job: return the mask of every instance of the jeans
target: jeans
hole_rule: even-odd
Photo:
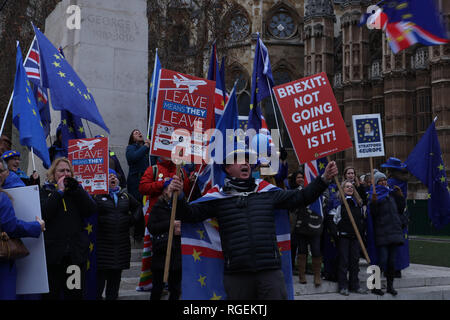
[[[338,269],[338,278],[339,290],[344,289],[357,290],[360,288],[358,276],[359,270],[359,252],[360,246],[357,238],[353,238],[339,237],[338,242],[338,252],[339,256]],[[347,271],[349,274],[349,279],[347,279]]]
[[[287,292],[283,273],[281,269],[276,270],[265,270],[257,272],[250,272],[227,274],[224,275],[224,286],[227,296],[227,300],[287,300]]]
[[[379,265],[380,269],[385,273],[386,277],[391,276],[393,277],[395,270],[395,260],[397,245],[387,245],[385,246],[380,246],[376,249],[378,249]]]

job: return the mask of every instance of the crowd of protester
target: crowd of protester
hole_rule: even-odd
[[[75,179],[72,163],[58,151],[58,144],[51,147],[54,156],[44,182],[35,171],[29,177],[20,168],[20,152],[11,149],[9,138],[3,136],[0,142],[0,220],[2,231],[13,237],[38,237],[44,235],[49,292],[41,295],[41,299],[83,299],[83,289],[69,290],[66,285],[68,265],[78,265],[84,282],[90,245],[82,219],[98,214],[98,228],[96,237],[97,299],[101,299],[114,300],[118,298],[122,271],[130,267],[131,237],[140,242],[146,237],[152,241],[151,263],[152,281],[150,296],[151,300],[160,300],[165,291],[163,276],[173,192],[184,194],[183,200],[179,200],[174,232],[168,287],[170,300],[180,299],[182,274],[181,255],[181,224],[185,221],[201,220],[214,216],[219,219],[219,227],[225,259],[229,259],[225,268],[225,287],[229,296],[237,299],[260,298],[286,299],[285,288],[279,285],[279,256],[268,262],[262,258],[239,255],[240,250],[263,250],[274,243],[266,235],[274,232],[273,221],[265,219],[263,224],[258,218],[271,214],[277,208],[288,209],[291,228],[291,252],[293,273],[298,276],[298,283],[307,284],[307,274],[312,273],[315,287],[321,287],[323,279],[337,282],[340,294],[347,296],[351,293],[367,294],[358,277],[362,249],[352,220],[365,245],[369,243],[372,229],[376,250],[377,262],[387,279],[387,292],[393,295],[398,294],[393,285],[394,279],[404,267],[395,264],[399,249],[404,243],[404,234],[407,230],[406,199],[404,166],[399,159],[391,158],[381,167],[386,168],[390,179],[381,171],[375,170],[373,186],[370,172],[358,177],[354,167],[345,167],[339,180],[344,194],[340,195],[331,178],[338,174],[335,162],[329,163],[324,174],[305,187],[305,174],[301,166],[289,174],[286,151],[282,150],[279,172],[273,177],[260,176],[248,163],[223,165],[226,176],[224,190],[233,195],[255,192],[260,200],[254,204],[249,196],[248,211],[230,201],[215,202],[213,207],[209,202],[191,204],[202,195],[196,183],[196,167],[185,166],[176,177],[176,167],[170,159],[149,157],[150,141],[138,130],[132,130],[126,152],[128,175],[126,179],[117,157],[110,153],[112,167],[109,172],[109,194],[90,196]],[[28,222],[16,218],[7,189],[26,186],[39,185],[42,217]],[[15,288],[16,271],[14,262],[0,262],[0,299],[16,299]],[[255,174],[277,186],[280,191],[269,196],[258,192]],[[260,232],[260,244],[249,238],[246,230],[254,222],[256,227],[252,232]],[[253,289],[253,281],[272,282],[269,292],[261,292],[260,288]],[[231,218],[251,221],[238,230]],[[143,213],[143,196],[148,199],[147,208]],[[372,294],[383,295],[383,290],[374,288]],[[311,204],[317,199],[321,203],[318,207]],[[243,234],[238,243],[232,238]],[[267,203],[262,209],[260,203]]]

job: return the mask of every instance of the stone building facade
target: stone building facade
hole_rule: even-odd
[[[268,48],[275,82],[279,84],[324,71],[334,85],[334,92],[350,135],[353,140],[352,114],[380,113],[382,117],[386,157],[373,158],[375,168],[392,156],[405,160],[436,115],[438,119],[436,125],[444,160],[448,167],[450,155],[450,45],[427,47],[417,45],[394,55],[382,31],[357,26],[361,16],[374,1],[364,0],[277,0],[246,0],[239,3],[230,14],[232,18],[228,20],[228,33],[227,87],[231,86],[235,79],[240,79],[238,86],[238,100],[240,115],[247,115],[250,101],[251,79],[257,31]],[[359,175],[369,171],[369,160],[356,158],[355,151],[351,148],[334,156],[341,170],[348,165],[354,165]],[[450,30],[450,1],[439,0],[438,5],[446,26]],[[270,97],[263,107],[268,126],[275,129],[274,113]],[[289,159],[292,169],[298,165],[285,128],[281,125],[284,146],[291,150]],[[412,198],[422,198],[426,195],[413,177],[410,186]],[[277,110],[279,121],[281,116]]]

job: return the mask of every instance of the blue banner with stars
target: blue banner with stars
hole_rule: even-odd
[[[64,57],[40,31],[33,25],[40,51],[41,63],[41,72],[42,86],[50,89],[50,96],[52,103],[52,107],[56,110],[66,110],[70,112],[74,115],[92,122],[100,126],[109,133],[109,130],[98,110],[97,106],[91,93],[84,84]]]
[[[40,158],[41,158],[45,166],[50,166],[50,158],[46,143],[46,139],[44,131],[44,127],[41,121],[39,112],[31,85],[28,79],[23,63],[22,53],[19,45],[17,45],[16,68],[16,73],[14,86],[13,103],[13,122],[19,132],[20,140],[21,145],[33,148],[33,152]]]
[[[436,229],[441,229],[450,222],[450,201],[449,188],[444,164],[436,130],[434,120],[405,162],[408,170],[424,184],[428,187],[428,214],[433,224]]]

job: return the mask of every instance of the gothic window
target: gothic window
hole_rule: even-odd
[[[293,18],[285,9],[274,14],[270,19],[268,29],[271,35],[277,38],[281,39],[285,39],[289,38],[295,34],[297,30],[297,25]]]
[[[229,23],[228,30],[228,36],[229,40],[234,41],[239,41],[243,40],[249,35],[250,31],[250,26],[248,18],[243,14],[242,13],[238,13],[236,14],[232,14],[232,16]]]
[[[172,34],[174,35],[171,41],[170,47],[172,52],[180,54],[184,53],[189,47],[189,38],[188,29],[186,29],[184,25],[178,25],[173,27],[173,32]]]
[[[425,132],[428,126],[431,121],[431,96],[430,91],[429,89],[425,89],[418,92],[417,93],[417,126],[418,132]]]
[[[251,99],[249,93],[245,91],[244,91],[237,97],[238,109],[238,111],[239,115],[248,116],[250,110],[249,106],[250,106]]]
[[[249,77],[246,71],[239,65],[236,64],[229,68],[230,71],[227,72],[226,87],[228,92],[231,92],[236,81],[236,92],[237,96],[238,108],[239,115],[244,116],[248,116],[250,103],[250,98]]]

